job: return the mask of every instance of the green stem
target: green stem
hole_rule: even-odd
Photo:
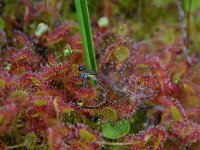
[[[87,69],[90,70],[97,71],[96,66],[96,61],[94,49],[92,37],[92,34],[90,25],[89,14],[87,4],[87,0],[75,0],[75,4],[78,18],[80,30],[82,38],[83,45],[84,49],[84,55],[86,63]]]

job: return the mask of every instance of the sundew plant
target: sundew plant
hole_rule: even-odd
[[[84,150],[200,150],[200,145],[200,38],[200,4],[198,0],[76,0],[0,0],[0,150]]]

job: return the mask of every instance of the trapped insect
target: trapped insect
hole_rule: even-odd
[[[83,106],[82,101],[79,101],[77,104],[82,107],[85,108],[98,108],[103,105],[107,103],[107,97],[108,89],[105,87],[104,87],[102,83],[98,80],[96,72],[94,71],[87,70],[85,66],[79,66],[78,70],[79,70],[80,73],[79,78],[79,79],[83,80],[83,88],[87,88],[87,81],[91,79],[94,80],[98,88],[99,87],[102,91],[103,92],[99,95],[102,95],[103,101],[97,104],[98,105],[90,106]]]
[[[128,103],[133,103],[137,100],[142,100],[150,98],[157,94],[157,92],[152,89],[138,83],[134,83],[134,85],[128,85],[128,83],[124,81],[118,81],[118,82],[113,79],[110,78],[103,75],[100,75],[98,74],[94,71],[87,70],[85,66],[79,66],[78,70],[79,70],[80,73],[79,78],[80,79],[83,81],[83,88],[87,88],[87,83],[90,79],[96,82],[96,87],[97,87],[101,89],[100,92],[101,97],[103,100],[103,101],[94,106],[83,106],[82,101],[81,102],[80,101],[78,105],[84,108],[98,108],[107,103],[108,101],[108,94],[111,90],[117,96],[117,100],[115,101],[119,101],[122,99],[126,99],[130,102]]]

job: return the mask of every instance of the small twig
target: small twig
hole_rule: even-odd
[[[183,54],[186,61],[187,62],[190,64],[191,64],[191,61],[188,55],[187,40],[187,36],[186,29],[184,21],[184,12],[182,6],[182,0],[176,0],[178,10],[179,14],[179,18],[181,29],[182,36],[183,48]]]

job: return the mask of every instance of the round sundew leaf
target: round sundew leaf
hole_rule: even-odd
[[[115,121],[117,118],[117,114],[116,110],[111,107],[104,107],[106,108],[102,109],[101,115],[103,116],[103,120],[106,121]]]
[[[0,29],[3,29],[5,25],[4,21],[0,16]]]
[[[112,139],[116,139],[120,138],[124,136],[129,132],[130,128],[130,126],[129,121],[125,120],[122,120],[116,123],[112,122],[108,122],[103,125],[102,130],[103,135],[107,138]]]
[[[79,134],[81,138],[81,139],[87,142],[93,142],[97,139],[96,138],[93,134],[86,130],[82,129],[79,130]]]
[[[16,99],[20,98],[25,97],[28,95],[28,92],[24,90],[19,90],[15,91],[10,94],[11,98]]]
[[[119,63],[121,63],[129,57],[130,53],[128,47],[123,46],[122,44],[121,46],[119,46],[115,49],[113,55],[114,53],[114,55],[117,59]]]

